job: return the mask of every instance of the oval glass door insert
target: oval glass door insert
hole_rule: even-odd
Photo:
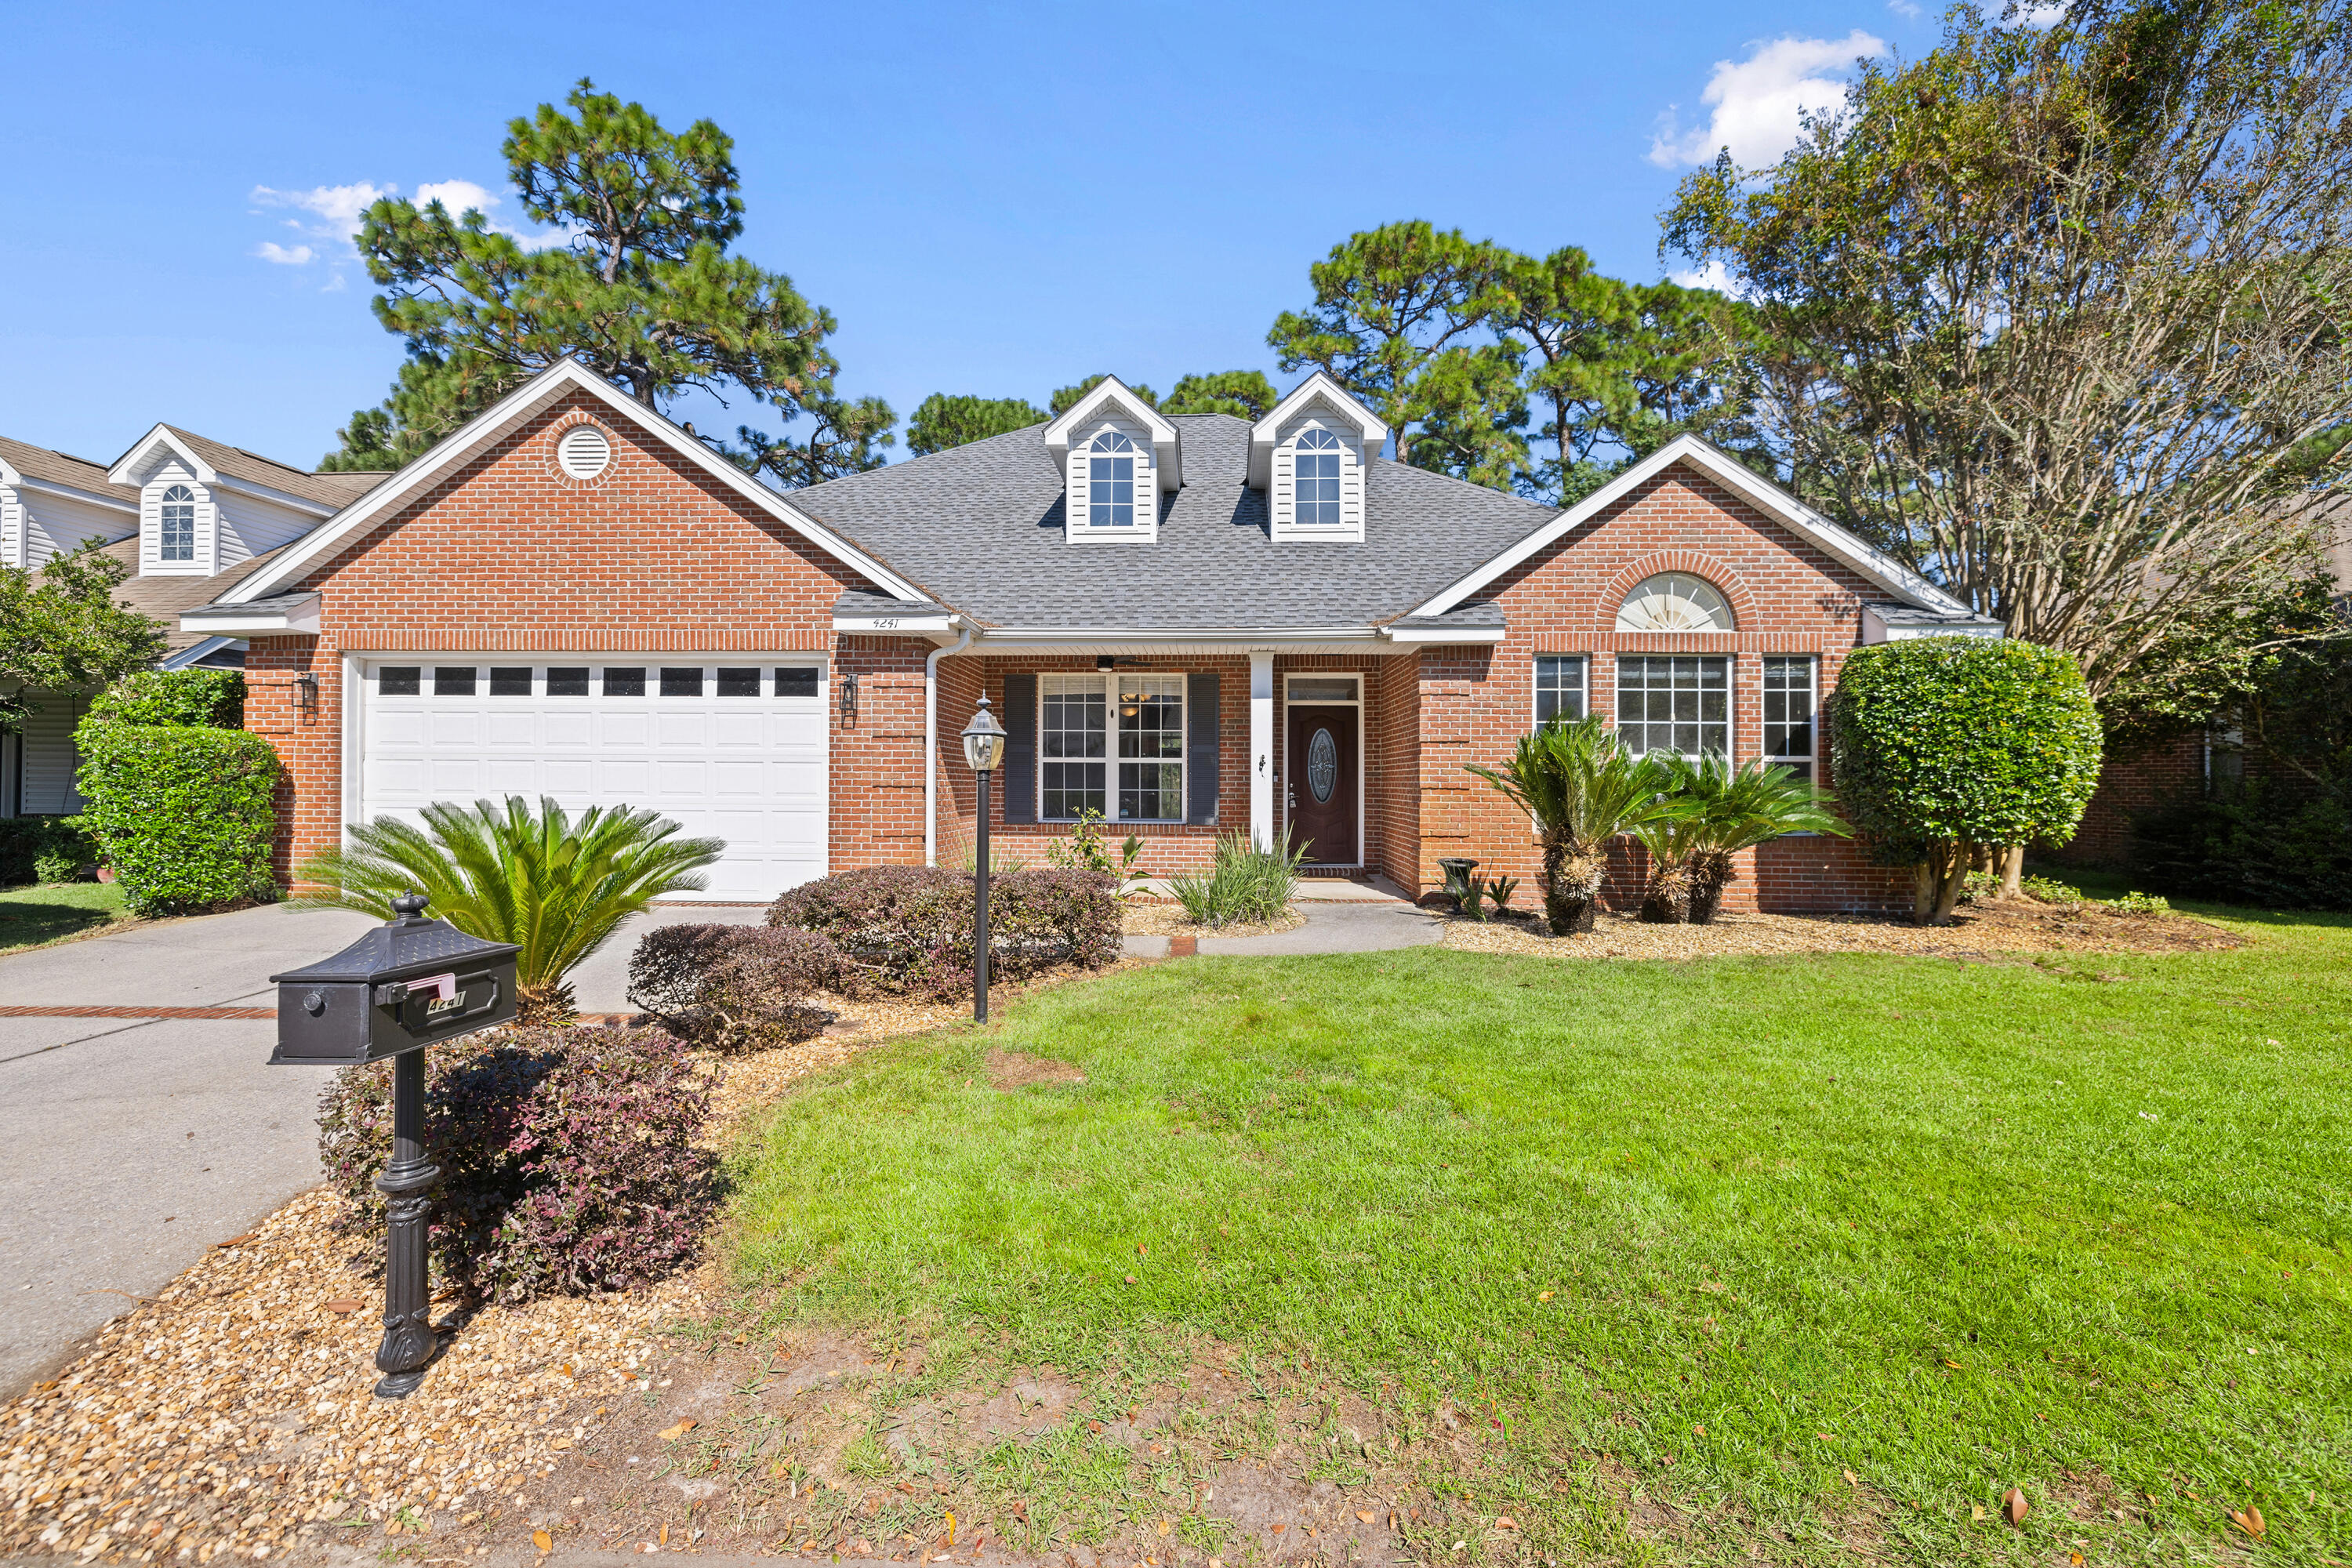
[[[1311,738],[1307,752],[1307,781],[1315,799],[1319,803],[1327,803],[1330,798],[1336,780],[1337,767],[1337,747],[1331,731],[1325,728],[1318,728]]]

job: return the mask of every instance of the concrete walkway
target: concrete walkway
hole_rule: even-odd
[[[1384,878],[1365,882],[1303,879],[1296,902],[1306,923],[1287,931],[1261,936],[1224,937],[1204,934],[1197,938],[1198,953],[1215,956],[1275,956],[1385,951],[1436,943],[1442,936],[1442,922],[1409,900]],[[1150,958],[1168,957],[1171,943],[1168,936],[1134,934],[1125,938],[1125,950],[1131,955]]]

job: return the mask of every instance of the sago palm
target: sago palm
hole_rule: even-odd
[[[1597,714],[1577,721],[1557,719],[1520,738],[1509,761],[1499,770],[1471,763],[1467,769],[1497,789],[1529,816],[1541,845],[1546,915],[1551,931],[1563,935],[1592,929],[1594,902],[1605,876],[1608,842],[1668,811],[1656,765],[1625,752]]]
[[[1699,924],[1712,921],[1719,907],[1724,889],[1733,877],[1735,855],[1779,836],[1799,831],[1850,837],[1853,829],[1833,811],[1834,798],[1785,766],[1751,761],[1737,770],[1696,768],[1687,786],[1703,826],[1700,843],[1691,858],[1689,919]]]
[[[424,826],[389,816],[349,829],[349,847],[318,856],[300,868],[297,879],[315,889],[301,903],[355,909],[391,919],[391,900],[414,889],[429,898],[430,911],[471,936],[517,944],[518,1006],[527,1019],[566,1018],[575,1010],[566,974],[602,945],[625,919],[664,894],[699,890],[706,885],[698,871],[717,860],[725,847],[719,838],[678,838],[679,825],[646,809],[591,807],[574,821],[554,799],[541,796],[536,810],[521,796],[509,796],[502,807],[486,799],[467,807],[442,802],[423,807]]]
[[[1712,793],[1718,793],[1730,775],[1729,766],[1719,754],[1710,752],[1695,763],[1675,753],[1660,752],[1650,758],[1664,796],[1662,812],[1631,830],[1648,854],[1649,868],[1639,916],[1653,923],[1682,923],[1692,918],[1696,859],[1708,845],[1708,821],[1702,803]]]

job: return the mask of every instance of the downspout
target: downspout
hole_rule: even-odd
[[[954,644],[935,648],[925,659],[925,731],[926,767],[924,793],[926,867],[936,867],[936,809],[938,747],[937,726],[937,665],[942,657],[961,652],[971,644],[972,630],[966,626]]]

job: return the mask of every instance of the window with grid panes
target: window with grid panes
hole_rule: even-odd
[[[1694,759],[1710,752],[1728,755],[1730,752],[1729,658],[1720,657],[1625,655],[1617,659],[1618,730],[1622,743],[1634,753],[1656,750],[1674,752]]]
[[[1072,820],[1087,808],[1107,815],[1106,784],[1108,741],[1106,687],[1102,676],[1048,676],[1041,679],[1038,742],[1040,768],[1041,816],[1049,820]]]
[[[1183,814],[1184,723],[1183,719],[1184,678],[1181,675],[1112,676],[1117,689],[1120,820],[1181,820]]]
[[[1538,726],[1557,717],[1572,721],[1583,718],[1587,710],[1586,659],[1580,656],[1538,656],[1534,662],[1534,721]]]
[[[1050,674],[1041,678],[1038,738],[1040,816],[1043,820],[1072,820],[1087,808],[1121,821],[1181,821],[1185,811],[1185,678],[1181,674]]]
[[[1770,656],[1763,659],[1762,704],[1763,760],[1790,767],[1799,777],[1812,783],[1815,770],[1816,660],[1810,657]]]

